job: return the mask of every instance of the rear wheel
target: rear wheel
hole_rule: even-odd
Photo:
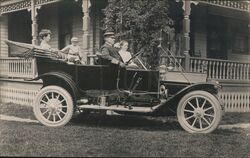
[[[178,105],[177,112],[177,117],[179,122],[182,127],[182,128],[191,133],[209,133],[215,130],[218,126],[221,119],[222,113],[220,104],[217,98],[211,94],[207,92],[203,91],[194,91],[185,95],[180,101]]]
[[[57,127],[62,126],[69,122],[72,117],[73,113],[73,101],[71,95],[64,89],[58,86],[47,86],[40,90],[36,96],[33,109],[34,113],[36,117],[43,125],[53,127]]]

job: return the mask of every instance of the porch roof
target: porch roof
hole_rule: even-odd
[[[248,12],[250,13],[250,0],[242,1],[226,0],[199,0],[200,3],[211,5],[218,6],[226,8],[234,9],[236,10]]]
[[[2,14],[18,11],[26,9],[31,8],[31,1],[33,0],[11,0],[13,1],[7,0],[0,0],[0,15]],[[44,5],[57,2],[61,0],[35,0],[35,5],[38,6]]]

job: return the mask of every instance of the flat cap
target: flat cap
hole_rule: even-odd
[[[113,36],[115,35],[114,32],[108,31],[110,32],[105,32],[104,35],[104,37]]]
[[[77,37],[72,37],[71,40],[71,42],[78,42],[79,41]]]

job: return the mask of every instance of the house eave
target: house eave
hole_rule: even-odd
[[[215,6],[231,9],[232,9],[236,10],[250,13],[250,1],[239,1],[225,0],[221,1],[207,0],[199,0],[198,2],[202,4],[210,5]]]
[[[9,13],[18,11],[23,10],[30,8],[31,8],[31,0],[19,0],[7,1],[3,0],[1,1],[0,2],[0,15]],[[61,0],[36,0],[35,2],[35,6],[40,6],[53,3],[60,1]]]

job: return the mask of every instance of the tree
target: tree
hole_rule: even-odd
[[[104,10],[104,16],[105,14],[104,23],[104,29],[109,31],[113,31],[117,34],[120,39],[124,39],[129,41],[131,45],[131,51],[135,52],[144,51],[144,56],[148,56],[147,61],[152,67],[156,67],[158,63],[159,59],[159,55],[154,47],[158,45],[159,40],[161,31],[170,32],[173,28],[173,20],[169,16],[169,0],[110,0],[107,6]]]

